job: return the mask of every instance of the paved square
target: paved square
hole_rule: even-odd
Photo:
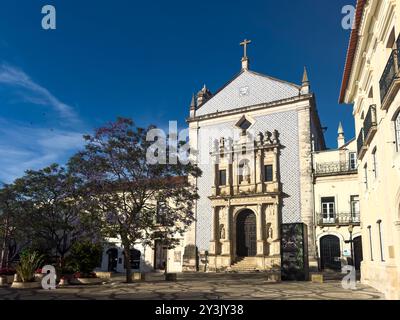
[[[138,282],[130,284],[123,283],[123,276],[113,278],[108,282],[102,285],[90,286],[70,286],[50,291],[40,290],[20,290],[4,287],[0,289],[0,299],[32,299],[65,300],[78,299],[90,300],[97,299],[104,300],[147,299],[178,300],[182,299],[205,300],[211,299],[242,300],[374,300],[383,299],[383,295],[370,287],[357,283],[357,290],[346,290],[342,288],[340,281],[330,280],[323,283],[299,282],[284,282],[278,283],[268,282],[263,274],[187,274],[179,276],[177,282],[156,281],[150,282]]]

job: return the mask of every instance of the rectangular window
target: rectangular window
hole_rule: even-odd
[[[377,149],[375,148],[372,153],[373,163],[373,168],[374,176],[376,179],[378,175],[377,160]]]
[[[364,169],[364,181],[366,189],[368,189],[368,168],[367,164],[365,164]]]
[[[333,197],[325,197],[321,198],[321,205],[322,213],[323,223],[335,223],[336,214],[335,213],[335,198]]]
[[[351,152],[350,154],[349,152],[349,164],[350,170],[354,170],[357,169],[357,157],[355,152]]]
[[[398,152],[400,152],[400,112],[399,112],[396,117],[395,120],[395,128],[396,150]]]
[[[219,185],[222,186],[226,186],[226,170],[220,170],[219,173]]]
[[[382,221],[380,220],[377,221],[378,227],[379,237],[380,249],[381,261],[383,262],[385,261],[384,258],[383,246],[382,233]]]
[[[350,197],[351,213],[352,222],[360,222],[360,212],[359,197],[358,195],[354,195]]]
[[[366,227],[368,228],[369,236],[370,252],[370,260],[373,261],[373,250],[372,237],[371,226]]]
[[[167,211],[166,205],[164,201],[159,201],[157,204],[157,210],[156,223],[159,224],[164,225],[166,221],[166,217]]]
[[[265,182],[272,182],[274,180],[273,177],[273,165],[265,165]]]

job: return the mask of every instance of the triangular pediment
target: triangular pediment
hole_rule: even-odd
[[[243,70],[223,87],[209,100],[199,107],[196,113],[197,116],[201,116],[218,112],[227,111],[255,105],[263,104],[286,99],[298,96],[299,94],[300,87],[291,83],[283,81],[248,70]]]

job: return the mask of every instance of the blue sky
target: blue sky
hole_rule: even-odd
[[[165,128],[170,120],[178,120],[180,126],[184,128],[192,93],[198,91],[204,83],[214,92],[239,71],[242,52],[239,42],[246,37],[253,41],[248,50],[253,70],[295,83],[300,83],[304,64],[308,69],[312,88],[316,95],[321,121],[328,129],[326,136],[328,146],[335,148],[338,122],[343,121],[347,139],[355,136],[350,106],[337,104],[349,33],[341,27],[342,6],[356,2],[352,0],[321,1],[311,0],[187,1],[71,0],[2,0],[0,7],[0,181],[9,182],[31,168],[37,169],[55,162],[64,163],[82,144],[82,135],[119,116],[131,117],[140,125],[155,124]],[[41,29],[41,8],[47,4],[55,5],[57,12],[57,29],[48,31]]]

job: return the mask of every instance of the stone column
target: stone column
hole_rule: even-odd
[[[219,183],[219,166],[217,161],[218,159],[217,157],[213,157],[213,161],[214,165],[213,166],[213,179],[212,190],[212,194],[213,196],[217,196],[218,195]]]
[[[393,224],[395,224],[395,228],[397,235],[397,240],[398,238],[397,245],[394,249],[395,251],[395,257],[398,262],[399,267],[400,265],[400,221],[397,221]]]
[[[214,255],[218,254],[218,247],[219,237],[218,233],[219,225],[219,207],[213,207],[212,209],[211,226],[211,230],[210,249],[210,255]]]
[[[276,182],[278,182],[278,148],[275,147],[274,150],[274,155],[273,172],[273,180]]]
[[[263,214],[263,204],[258,204],[257,207],[257,224],[256,228],[257,240],[257,255],[264,255],[265,253],[264,233],[263,230],[264,230],[264,226],[263,219],[264,221]]]
[[[229,206],[227,206],[224,208],[226,216],[225,219],[225,238],[223,241],[223,250],[222,254],[228,256],[232,255],[231,254],[231,237],[232,239],[231,232],[231,207]]]
[[[227,163],[228,161],[227,170],[227,178],[228,190],[227,194],[232,196],[233,177],[232,158],[232,153],[229,151],[227,155]]]
[[[280,230],[279,211],[279,204],[277,203],[275,203],[272,208],[272,212],[273,216],[272,216],[274,223],[273,232],[274,252],[275,255],[280,255]]]
[[[263,175],[263,159],[262,154],[263,156],[263,152],[262,150],[258,150],[256,153],[256,166],[257,164],[256,173],[256,192],[258,193],[262,193],[263,191],[263,180],[264,182]]]
[[[314,216],[313,212],[314,208],[313,197],[312,163],[311,137],[310,116],[310,109],[311,107],[308,102],[304,107],[298,109],[298,130],[299,134],[300,170],[300,178],[301,212],[302,221],[307,227],[307,238],[305,244],[308,249],[308,264],[310,268],[310,271],[314,271],[318,269],[318,263],[316,249],[316,241],[314,223]]]
[[[239,158],[238,153],[235,153],[233,156],[234,161],[233,162],[232,168],[234,185],[234,194],[239,194]]]

